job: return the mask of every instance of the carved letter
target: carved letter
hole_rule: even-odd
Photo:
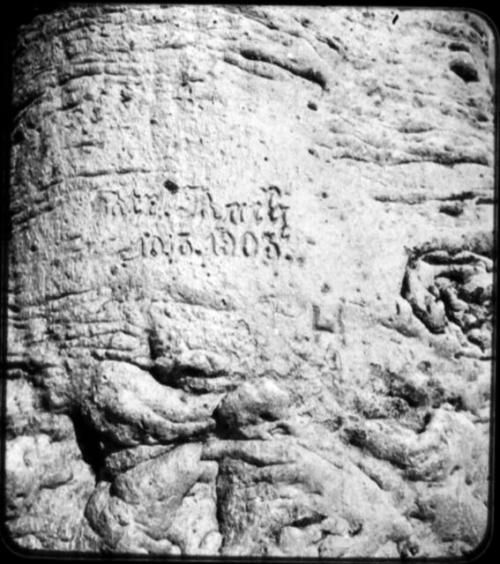
[[[181,239],[180,243],[179,244],[179,250],[180,254],[184,256],[188,256],[192,254],[193,252],[193,247],[190,240],[189,239],[190,233],[188,232],[182,232],[178,234]]]
[[[281,218],[282,222],[281,231],[281,237],[284,239],[288,239],[290,236],[290,230],[289,225],[287,219],[287,212],[290,206],[286,206],[280,203],[279,208],[281,211]]]
[[[250,231],[248,231],[243,234],[242,239],[242,248],[244,256],[249,257],[255,257],[258,252],[258,238]]]
[[[133,205],[134,213],[139,214],[143,213],[143,209],[141,200],[142,196],[136,192],[134,188],[133,195],[133,201],[134,201]]]
[[[223,214],[213,201],[213,199],[209,191],[206,194],[213,216],[214,220],[219,220],[223,218]]]
[[[254,211],[253,212],[253,216],[255,220],[256,224],[260,224],[264,219],[263,215],[261,214],[262,206],[262,202],[259,200],[253,204]]]
[[[153,258],[164,252],[164,247],[163,240],[158,236],[153,236],[151,239],[150,254]]]
[[[244,214],[244,210],[246,207],[246,203],[231,202],[233,203],[226,204],[226,207],[229,211],[229,221],[235,225],[239,223],[243,223],[245,220]]]
[[[158,196],[154,194],[152,195],[146,195],[146,197],[149,201],[148,212],[149,210],[149,215],[156,215],[158,210]]]
[[[276,198],[279,198],[281,196],[281,192],[279,188],[275,186],[271,186],[267,189],[270,194],[268,203],[269,209],[269,217],[273,223],[280,217],[277,212],[279,205],[276,201]]]
[[[266,255],[268,259],[279,258],[281,254],[280,248],[275,239],[275,234],[272,232],[264,232],[263,237],[269,241],[269,244],[265,246]]]
[[[218,230],[221,232],[222,243],[221,252],[225,255],[235,256],[236,242],[234,236],[227,230],[222,228]]]
[[[210,236],[212,250],[215,255],[218,256],[217,246],[215,234],[214,233],[210,233],[209,238]]]

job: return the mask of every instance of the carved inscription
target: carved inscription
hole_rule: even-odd
[[[273,260],[282,258],[291,259],[288,244],[290,237],[289,206],[284,204],[282,190],[276,186],[261,188],[258,196],[252,201],[231,201],[224,203],[216,202],[209,189],[199,186],[188,186],[175,191],[167,190],[156,194],[144,193],[136,189],[126,198],[116,191],[101,192],[96,201],[101,213],[110,218],[121,219],[138,224],[143,228],[140,236],[132,245],[121,252],[121,259],[127,260],[140,256],[147,258],[165,257],[170,261],[183,257],[201,256],[258,258]]]

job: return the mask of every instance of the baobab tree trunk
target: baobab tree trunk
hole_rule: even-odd
[[[493,135],[492,30],[477,14],[456,11],[280,7],[106,5],[63,8],[37,15],[18,29],[13,68],[10,198],[12,231],[9,247],[8,370],[6,422],[7,522],[12,539],[20,548],[124,553],[390,557],[458,555],[476,549],[485,535],[487,522],[492,312],[494,149]]]

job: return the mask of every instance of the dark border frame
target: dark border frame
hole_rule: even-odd
[[[124,554],[103,555],[90,553],[23,549],[12,541],[5,525],[5,440],[3,424],[6,406],[5,398],[6,382],[8,265],[8,247],[11,235],[9,178],[10,170],[10,134],[13,116],[11,103],[12,83],[11,69],[12,63],[12,50],[19,26],[30,21],[36,16],[74,5],[128,4],[128,0],[118,1],[114,0],[90,2],[14,0],[7,14],[4,6],[0,13],[0,29],[2,85],[0,93],[2,100],[0,117],[0,321],[0,550],[15,561],[26,562],[37,560],[64,562],[94,562],[98,561],[131,562],[198,562],[203,563],[246,562],[251,563],[266,561],[277,563],[290,562],[315,564],[319,562],[360,563],[397,563],[400,559],[376,558],[355,558],[245,557],[178,556],[156,555],[147,556]],[[399,9],[442,9],[468,11],[483,19],[489,26],[495,38],[495,110],[494,119],[495,151],[494,250],[495,254],[493,278],[494,287],[491,398],[489,471],[490,469],[488,525],[486,535],[473,552],[464,557],[446,557],[426,559],[412,558],[410,562],[447,563],[486,562],[497,553],[499,542],[495,534],[496,502],[495,480],[497,423],[496,416],[497,387],[496,382],[496,353],[498,341],[497,321],[498,317],[497,286],[498,212],[500,157],[499,105],[500,93],[500,31],[491,15],[495,13],[490,4],[484,7],[461,3],[430,6],[426,3],[414,3],[407,5],[383,3],[379,5],[371,2],[361,5],[372,8],[380,7]],[[162,4],[149,0],[136,0],[135,4]],[[288,5],[303,5],[307,2],[287,2]],[[340,2],[339,6],[358,6],[354,4]],[[278,2],[265,2],[258,5],[276,5]],[[218,4],[207,2],[196,2],[192,4]],[[174,4],[189,4],[189,2],[174,2]]]

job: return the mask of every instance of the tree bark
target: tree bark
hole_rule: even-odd
[[[360,557],[441,557],[471,552],[482,542],[487,526],[493,265],[494,138],[493,105],[494,42],[489,24],[475,13],[457,11],[287,7],[75,6],[38,15],[19,28],[13,66],[10,200],[12,233],[9,249],[8,370],[6,422],[7,522],[11,537],[19,548],[145,554]]]

